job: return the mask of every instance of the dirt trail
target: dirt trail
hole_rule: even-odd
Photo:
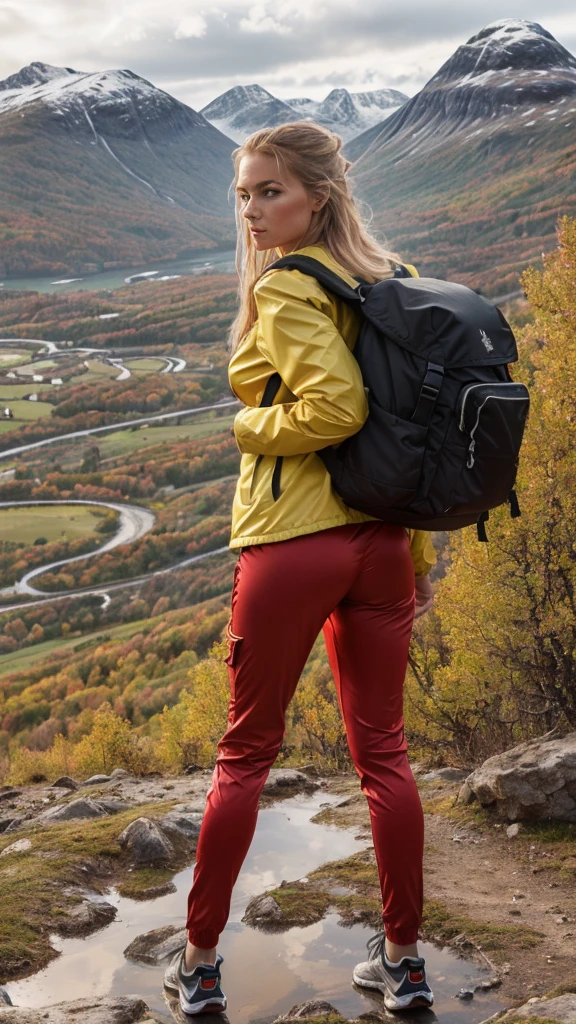
[[[534,948],[522,948],[521,939],[503,940],[503,949],[486,954],[502,976],[501,995],[512,1004],[546,993],[563,983],[576,981],[576,849],[570,854],[570,843],[543,841],[543,837],[522,833],[512,839],[506,835],[507,824],[476,805],[467,808],[454,803],[460,783],[429,783],[418,781],[425,814],[424,901],[440,900],[454,916],[467,916],[477,922],[494,926],[525,925],[543,934]],[[363,833],[370,828],[366,801],[359,789],[359,780],[354,776],[341,776],[328,781],[327,791],[340,794],[348,800],[335,811],[322,812],[324,819],[345,826],[357,825]],[[559,870],[559,856],[563,857],[564,870]]]

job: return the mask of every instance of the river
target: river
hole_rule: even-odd
[[[127,278],[138,276],[136,280],[160,280],[177,276],[193,276],[208,268],[214,268],[223,273],[235,273],[235,250],[216,251],[207,250],[193,257],[169,262],[157,261],[145,265],[105,271],[87,276],[54,273],[45,277],[10,278],[0,281],[0,290],[28,290],[45,293],[56,292],[68,292],[84,290],[95,291],[107,289],[115,289],[125,286]]]

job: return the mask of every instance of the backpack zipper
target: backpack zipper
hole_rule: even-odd
[[[475,461],[475,448],[476,444],[474,436],[479,424],[481,412],[485,405],[490,399],[498,401],[527,401],[525,396],[512,397],[493,395],[487,395],[484,400],[478,408],[477,413],[476,420],[470,432],[470,443],[468,449],[468,456],[466,465],[469,469],[473,468]],[[478,384],[476,385],[471,385],[465,395],[462,404],[460,423],[460,429],[464,432],[464,409],[466,400],[470,391],[477,387],[486,387],[486,384]],[[502,382],[501,386],[510,386],[510,382]],[[512,386],[518,387],[517,383],[512,382]]]

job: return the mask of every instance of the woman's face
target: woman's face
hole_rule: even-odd
[[[279,169],[276,159],[272,156],[259,153],[250,153],[241,158],[238,171],[238,182],[236,188],[242,213],[249,223],[255,248],[260,251],[277,247],[284,254],[298,248],[308,229],[315,213],[324,205],[325,199],[309,195],[300,181],[285,170]]]

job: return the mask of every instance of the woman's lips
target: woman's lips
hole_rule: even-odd
[[[250,229],[253,234],[263,233],[262,232],[266,229],[259,229],[252,227]]]

